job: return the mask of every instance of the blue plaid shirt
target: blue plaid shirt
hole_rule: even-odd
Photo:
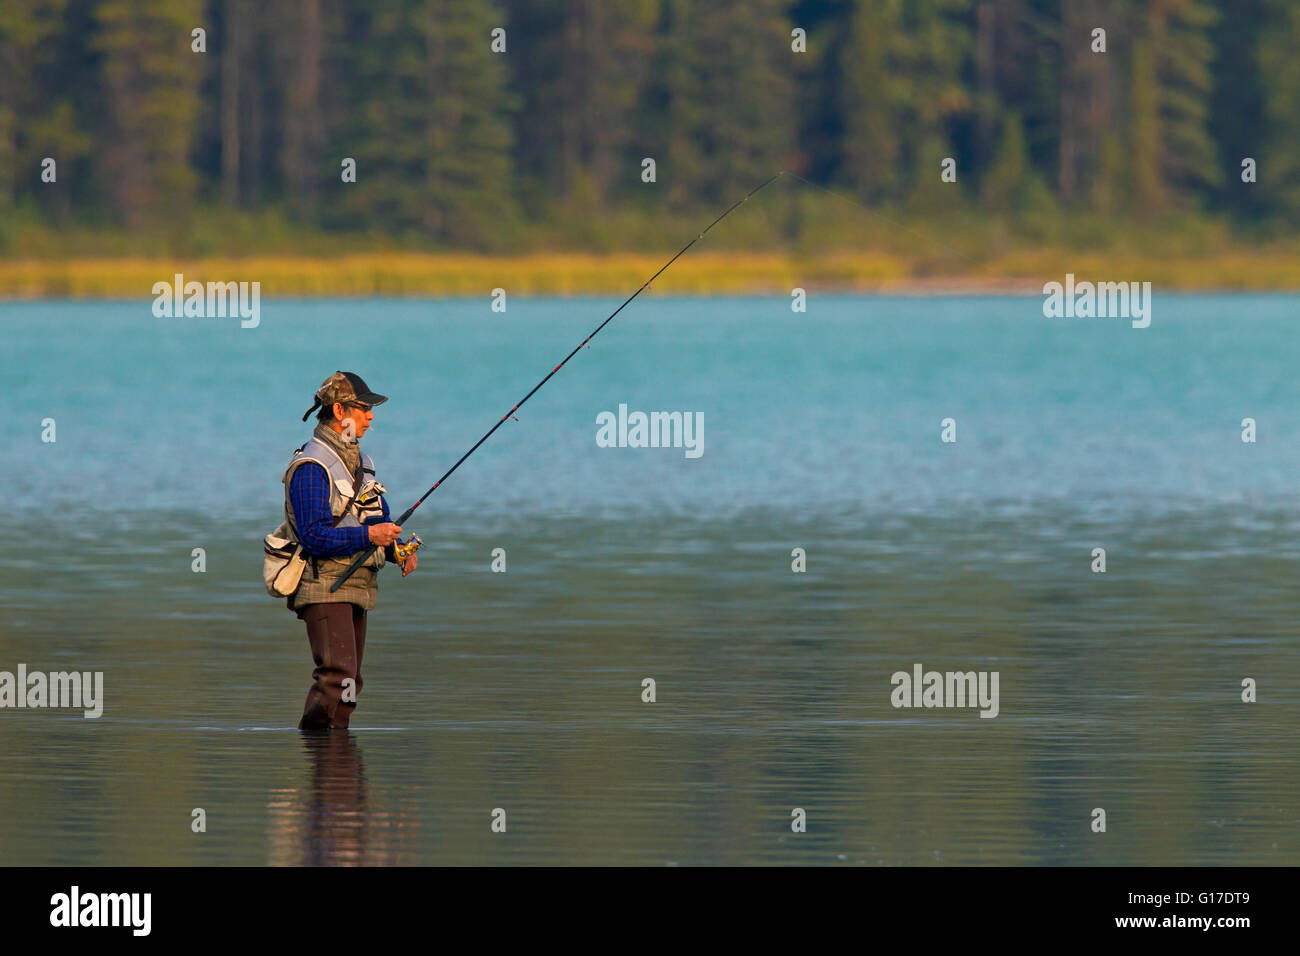
[[[299,538],[306,554],[321,557],[337,557],[350,555],[368,548],[371,544],[367,527],[334,527],[329,503],[331,482],[326,469],[313,462],[307,462],[297,468],[290,482],[289,495],[295,518]],[[388,522],[390,512],[386,500],[381,496],[382,515],[367,519],[366,525]],[[385,547],[386,560],[396,563],[393,545]]]

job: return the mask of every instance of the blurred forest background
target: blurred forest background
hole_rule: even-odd
[[[791,180],[709,242],[724,249],[888,250],[977,258],[1050,244],[1071,249],[1201,255],[1213,250],[1294,249],[1300,220],[1300,5],[1291,0],[328,0],[5,0],[0,6],[0,251],[5,257],[335,255],[362,251],[487,253],[642,251],[680,246],[723,207],[781,167],[870,206],[876,216]],[[57,159],[57,184],[41,182],[42,158]],[[357,183],[340,182],[342,158],[356,158]],[[943,158],[956,159],[957,183],[939,181]],[[489,49],[495,27],[506,28],[506,53]],[[645,157],[657,162],[657,183],[641,182]],[[1245,157],[1256,160],[1258,182],[1242,183]],[[190,50],[195,27],[206,30],[206,53]],[[1095,27],[1106,30],[1106,53],[1092,52]],[[806,30],[806,53],[791,50],[794,29]]]

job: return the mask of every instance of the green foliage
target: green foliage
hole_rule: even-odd
[[[1265,121],[1260,143],[1264,148],[1255,156],[1259,165],[1259,187],[1293,227],[1300,226],[1300,6],[1283,1],[1273,12],[1272,28],[1262,36],[1258,54],[1261,71],[1265,79]]]
[[[48,49],[50,38],[55,35],[64,6],[63,0],[8,0],[0,5],[0,220],[11,210],[20,169],[31,171],[32,154],[24,148],[24,141],[30,142],[31,137],[25,134],[23,119],[39,114],[39,88],[36,82],[37,74],[51,63]],[[0,241],[4,240],[11,226],[0,223]]]
[[[1001,242],[1066,235],[1056,220],[1063,209],[1089,222],[1090,243],[1109,221],[1156,225],[1209,210],[1279,230],[1300,228],[1300,9],[1290,0],[561,0],[306,0],[260,5],[248,0],[8,0],[0,6],[0,245],[13,249],[46,225],[87,242],[98,229],[106,247],[229,251],[281,241],[287,251],[333,244],[501,252],[540,248],[620,249],[632,241],[676,245],[678,223],[691,223],[783,167],[802,173],[912,222],[991,229]],[[803,200],[774,197],[732,226],[754,242],[902,241],[863,223],[844,231]],[[46,155],[60,163],[57,189],[39,183],[39,162]],[[1259,183],[1240,183],[1240,161],[1258,159]],[[1106,53],[1093,52],[1089,33],[1098,24],[1109,32]],[[940,183],[939,160],[957,160],[958,183]],[[208,53],[190,51],[190,30],[208,30]],[[357,183],[340,181],[342,158],[357,160]],[[806,30],[807,52],[791,50],[792,27]],[[490,33],[505,28],[507,52],[491,51]],[[656,182],[641,181],[645,158],[656,161]]]
[[[1021,118],[1016,113],[1008,113],[1005,118],[996,160],[984,180],[982,187],[982,198],[985,206],[992,209],[1021,211],[1026,197],[1025,188],[1031,175],[1030,160]]]
[[[1215,149],[1207,127],[1210,94],[1213,82],[1211,67],[1214,51],[1209,34],[1217,19],[1217,13],[1204,0],[1176,0],[1168,4],[1168,19],[1152,32],[1156,43],[1161,153],[1160,159],[1163,176],[1177,194],[1189,201],[1206,194],[1221,178]]]
[[[507,90],[503,57],[490,51],[488,34],[503,21],[491,5],[479,0],[402,1],[368,7],[352,23],[354,41],[345,54],[351,115],[333,140],[333,156],[355,158],[358,168],[357,183],[344,184],[338,171],[333,175],[341,190],[338,204],[326,214],[329,221],[342,225],[361,221],[394,235],[415,231],[452,243],[481,246],[513,213],[508,182],[512,141],[509,119],[515,102]]]
[[[144,227],[166,216],[173,219],[187,211],[198,179],[189,158],[199,107],[198,88],[203,62],[190,49],[190,30],[201,21],[199,0],[101,0],[93,11],[97,28],[94,47],[101,57],[101,72],[109,108],[96,152],[101,162],[100,171],[117,212],[129,226]]]

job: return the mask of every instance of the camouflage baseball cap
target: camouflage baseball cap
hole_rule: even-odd
[[[337,371],[324,381],[316,393],[314,403],[303,416],[303,422],[320,406],[331,407],[334,403],[353,404],[371,407],[387,401],[387,396],[372,392],[361,377],[351,372]]]

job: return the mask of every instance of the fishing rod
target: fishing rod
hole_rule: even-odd
[[[670,266],[715,226],[751,197],[777,179],[786,174],[786,170],[781,170],[751,190],[728,208],[670,259],[649,279],[616,309],[508,412],[498,421],[444,474],[415,503],[396,519],[395,524],[403,525],[423,502],[430,495],[507,420],[513,418],[515,412],[559,371],[573,356],[590,342],[606,325],[647,288]],[[349,577],[365,563],[378,547],[372,543],[366,550],[360,552],[336,582],[329,589],[331,593],[336,592]]]

